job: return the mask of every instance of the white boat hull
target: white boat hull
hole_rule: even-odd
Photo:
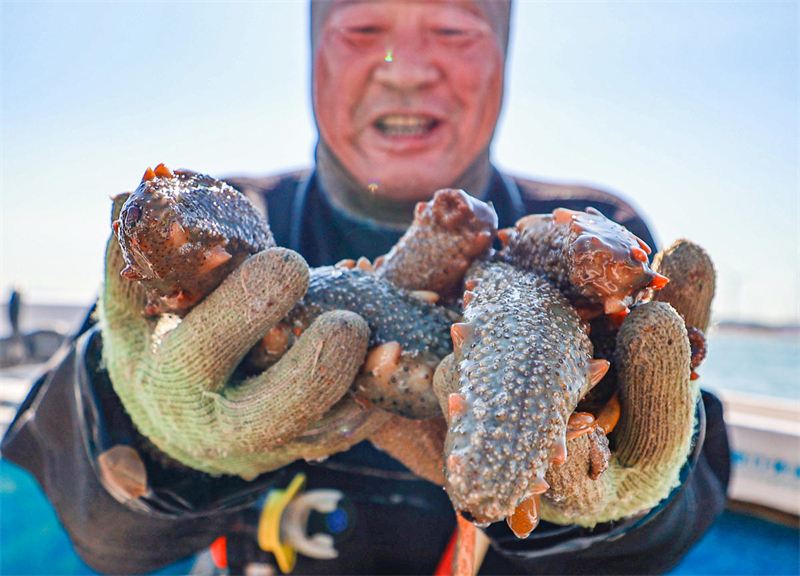
[[[725,409],[725,420],[732,452],[732,474],[729,497],[734,500],[757,504],[795,515],[800,515],[800,407],[791,400],[739,393],[726,392],[721,394]]]

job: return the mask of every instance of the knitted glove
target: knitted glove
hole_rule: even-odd
[[[288,442],[311,427],[345,395],[365,358],[369,333],[367,324],[355,313],[337,311],[321,315],[279,363],[262,373],[236,382],[231,376],[249,349],[270,330],[304,294],[308,285],[308,268],[301,257],[288,249],[270,248],[247,259],[211,294],[181,320],[171,315],[156,317],[142,315],[148,299],[140,284],[119,277],[125,265],[117,240],[112,236],[107,245],[104,289],[99,306],[103,343],[103,358],[115,390],[137,428],[163,452],[183,464],[211,474],[236,474],[248,480],[307,455],[302,443]],[[117,220],[125,195],[115,198],[111,221]]]
[[[654,300],[670,303],[684,319],[687,327],[693,327],[705,332],[708,327],[710,315],[710,304],[715,294],[715,274],[712,261],[703,248],[686,239],[680,239],[654,257],[654,268],[660,273],[670,278],[670,283],[654,294]]]

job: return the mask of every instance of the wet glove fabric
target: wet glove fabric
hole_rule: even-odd
[[[99,309],[104,361],[116,392],[139,431],[168,456],[189,467],[212,474],[235,474],[249,480],[266,471],[275,470],[302,456],[299,451],[275,450],[319,420],[346,392],[365,357],[369,333],[366,322],[356,314],[337,311],[320,316],[285,357],[265,372],[236,382],[229,380],[247,351],[277,323],[305,293],[308,285],[308,269],[302,257],[283,248],[268,249],[249,258],[179,323],[173,316],[148,317],[142,314],[147,299],[143,289],[137,284],[119,276],[124,264],[117,241],[112,237],[107,245],[105,283]],[[125,198],[115,198],[114,220]]]

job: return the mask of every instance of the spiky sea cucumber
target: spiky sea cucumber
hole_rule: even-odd
[[[173,172],[160,163],[155,170],[147,169],[140,184],[124,203],[118,220],[114,221],[113,226],[127,265],[120,274],[127,279],[139,281],[151,294],[145,313],[154,315],[167,312],[183,316],[215,288],[247,257],[275,245],[268,223],[249,200],[228,184],[205,175],[182,171]]]
[[[597,209],[589,208],[584,212],[558,208],[551,214],[529,215],[519,220],[514,228],[501,230],[499,236],[506,246],[505,251],[510,262],[519,267],[543,275],[566,295],[584,317],[592,317],[602,313],[611,314],[624,312],[643,295],[647,288],[660,289],[668,282],[667,278],[651,270],[648,263],[649,246],[622,226],[605,217]]]
[[[431,291],[447,299],[460,284],[467,270],[474,260],[488,251],[497,232],[498,216],[491,206],[470,196],[462,190],[444,189],[436,192],[431,201],[417,204],[411,226],[390,252],[376,262],[376,273],[400,288]]]
[[[315,319],[325,312],[338,309],[356,312],[366,320],[371,330],[370,353],[354,386],[355,393],[372,405],[400,415],[417,418],[431,418],[441,413],[432,386],[433,373],[440,360],[450,352],[451,344],[449,331],[453,315],[444,308],[419,299],[370,272],[333,266],[313,269],[307,294],[284,319],[281,328],[289,339],[300,333]]]
[[[455,508],[482,525],[512,516],[519,506],[538,508],[538,495],[546,490],[545,473],[550,463],[566,459],[566,423],[579,400],[608,367],[606,361],[592,362],[591,344],[572,305],[542,277],[499,262],[480,262],[471,269],[466,279],[469,290],[465,295],[464,322],[454,324],[451,331],[459,376],[458,391],[448,398],[449,426],[445,447],[446,488]]]

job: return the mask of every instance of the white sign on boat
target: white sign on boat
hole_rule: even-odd
[[[734,500],[758,504],[796,515],[800,515],[800,407],[790,400],[742,393],[726,392],[721,395],[725,410],[725,420],[729,435],[732,455],[732,476],[728,497]]]

